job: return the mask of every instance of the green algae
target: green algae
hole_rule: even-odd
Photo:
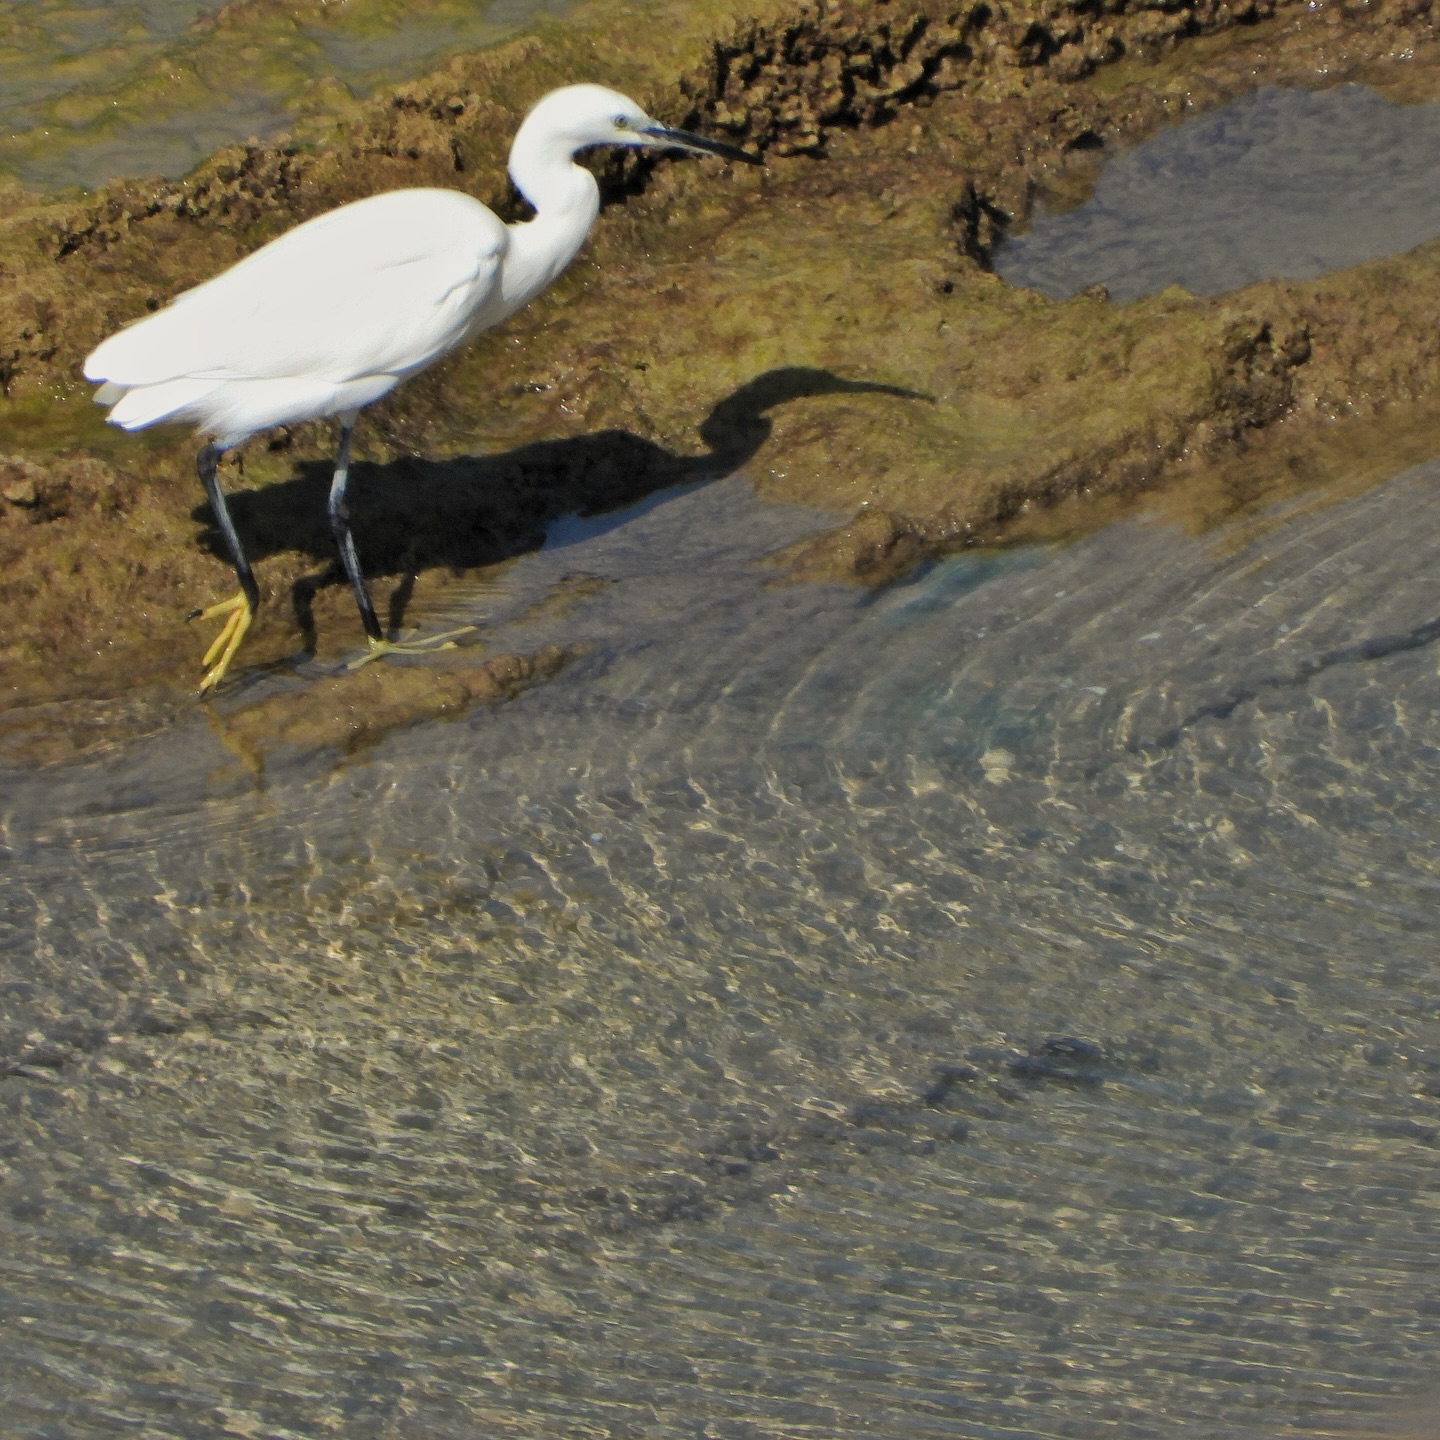
[[[57,385],[48,393],[27,393],[4,404],[6,445],[33,458],[51,457],[78,448],[87,453],[118,461],[135,458],[139,439],[141,453],[150,452],[169,457],[174,450],[175,436],[156,431],[130,436],[106,424],[104,410],[93,403],[91,386],[81,384]]]

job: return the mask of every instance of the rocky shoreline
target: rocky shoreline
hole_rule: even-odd
[[[1433,455],[1440,388],[1440,243],[1302,283],[1269,282],[1209,300],[1174,289],[1122,306],[1095,292],[1056,302],[1002,283],[988,268],[994,240],[1045,192],[1083,186],[1107,147],[1266,82],[1317,85],[1358,78],[1408,100],[1440,94],[1440,49],[1429,5],[1119,4],[759,3],[683,13],[601,4],[345,112],[315,143],[232,147],[180,182],[118,183],[79,201],[0,195],[0,738],[67,726],[76,743],[157,724],[188,700],[202,643],[178,622],[231,585],[180,433],[126,437],[104,427],[78,365],[95,340],[310,214],[373,191],[413,184],[457,185],[513,211],[501,176],[517,116],[549,86],[588,77],[627,89],[662,117],[763,150],[769,167],[755,174],[689,161],[609,166],[607,207],[586,254],[545,299],[364,417],[353,505],[361,552],[391,613],[424,613],[455,579],[534,547],[552,517],[624,504],[667,485],[744,468],[763,496],[826,508],[836,528],[776,559],[794,577],[879,581],[942,549],[1092,524],[1162,486],[1175,513],[1210,522],[1371,455]],[[224,477],[268,602],[245,657],[253,667],[307,648],[340,654],[360,639],[325,527],[328,436],[304,429],[259,438],[228,463]]]

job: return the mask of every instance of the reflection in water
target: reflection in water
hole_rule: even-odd
[[[1255,1434],[1330,1428],[1406,1393],[1435,1371],[1440,1054],[1432,917],[1440,875],[1440,703],[1426,537],[1440,524],[1440,470],[1430,468],[1222,555],[1156,526],[1121,524],[1066,549],[957,557],[886,593],[754,585],[754,559],[815,522],[755,504],[739,481],[687,488],[595,522],[562,521],[545,550],[516,562],[488,619],[496,648],[589,639],[589,658],[511,705],[402,735],[331,772],[301,761],[256,790],[203,723],[96,763],[6,778],[1,823],[6,1032],[0,1270],[7,1404],[16,1435],[856,1436]]]
[[[1090,199],[1072,211],[1037,215],[1028,233],[1011,239],[996,252],[996,270],[1007,280],[1060,298],[1101,282],[1116,300],[1130,300],[1176,283],[1197,294],[1217,294],[1264,278],[1311,278],[1333,268],[1407,250],[1440,234],[1440,104],[1396,106],[1365,86],[1346,85],[1319,93],[1266,87],[1160,134],[1107,162]]]

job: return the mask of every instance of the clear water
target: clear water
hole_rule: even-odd
[[[1121,1437],[1318,1434],[1395,1412],[1433,1378],[1440,1351],[1440,1004],[1433,922],[1440,885],[1440,615],[1430,538],[1440,527],[1440,465],[1325,510],[1298,510],[1260,535],[1190,539],[1156,523],[1120,523],[1070,547],[954,557],[885,592],[768,585],[759,557],[817,525],[818,516],[759,505],[740,478],[662,495],[628,513],[565,523],[473,606],[496,650],[588,641],[589,651],[557,679],[502,707],[406,732],[354,757],[279,756],[258,776],[225,748],[223,712],[77,765],[5,775],[0,790],[0,1042],[0,1367],[9,1433],[20,1437],[802,1437]]]
[[[1319,92],[1266,87],[1115,156],[1102,169],[1090,199],[1070,211],[1038,213],[1027,233],[1010,238],[996,251],[996,271],[1010,281],[1061,298],[1098,282],[1119,302],[1178,284],[1196,294],[1217,294],[1263,278],[1310,278],[1332,269],[1407,250],[1440,234],[1440,104],[1397,105],[1362,85],[1345,85]]]
[[[951,560],[887,594],[756,589],[747,558],[809,520],[756,507],[739,481],[682,493],[528,561],[514,580],[516,604],[566,574],[608,581],[566,617],[500,625],[497,644],[589,637],[591,657],[516,703],[403,735],[336,771],[304,761],[256,788],[203,722],[103,762],[8,780],[4,805],[8,1048],[0,1276],[12,1434],[208,1436],[222,1415],[263,1435],[850,1435],[1272,1433],[1387,1403],[1434,1373],[1440,1260],[1440,1016],[1432,921],[1440,873],[1440,706],[1435,588],[1414,550],[1440,520],[1440,471],[1432,468],[1226,556],[1153,525],[1122,524],[1070,549]]]

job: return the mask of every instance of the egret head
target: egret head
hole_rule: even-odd
[[[731,145],[662,125],[648,116],[640,106],[619,92],[594,84],[578,84],[553,91],[541,99],[528,114],[518,137],[544,139],[574,151],[597,146],[622,146],[647,149],[678,149],[701,154],[710,154],[750,164],[760,164],[764,162]]]

